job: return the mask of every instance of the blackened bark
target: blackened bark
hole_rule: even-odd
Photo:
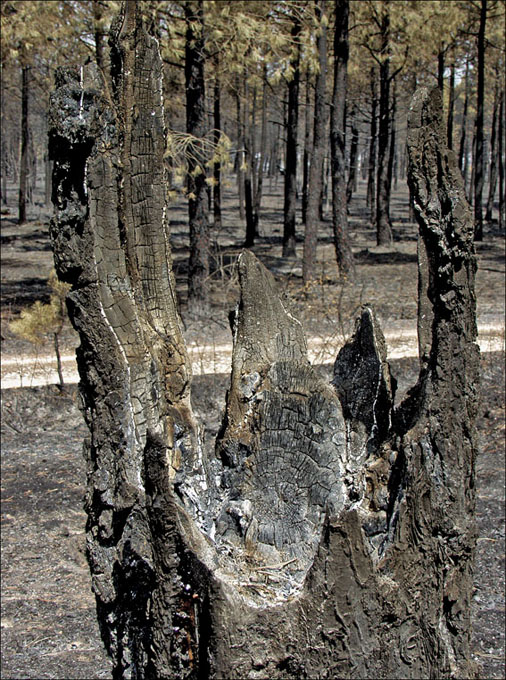
[[[347,84],[347,71],[349,54],[348,33],[349,7],[349,0],[335,0],[334,68],[334,76],[330,126],[331,158],[333,232],[337,263],[341,274],[345,277],[353,276],[354,262],[348,232],[346,189],[345,132],[345,119]]]
[[[236,100],[236,107],[237,149],[235,163],[239,201],[239,213],[241,220],[245,220],[244,193],[244,150],[245,144],[244,123],[242,114],[240,86],[240,79],[236,78],[235,86]]]
[[[444,81],[445,61],[446,47],[442,46],[438,53],[438,71],[437,78],[438,86],[440,90],[442,97],[444,93]]]
[[[137,3],[128,2],[113,33],[116,99],[114,108],[82,88],[77,70],[61,72],[51,106],[50,149],[55,162],[53,197],[58,212],[50,227],[58,274],[72,285],[68,310],[82,341],[78,356],[84,411],[91,432],[85,449],[88,463],[88,554],[103,635],[114,662],[114,678],[252,678],[372,677],[377,678],[470,677],[469,616],[472,579],[476,394],[479,353],[476,344],[472,218],[453,156],[445,150],[441,98],[422,90],[415,98],[409,121],[410,184],[427,253],[428,295],[433,315],[430,356],[416,386],[398,410],[393,409],[395,384],[387,361],[385,339],[370,307],[363,308],[354,337],[337,356],[331,385],[308,362],[303,329],[277,293],[274,278],[248,250],[237,260],[241,295],[233,323],[232,374],[216,454],[201,447],[191,413],[188,359],[176,310],[167,226],[161,65],[156,42],[145,33]]]
[[[26,222],[26,209],[28,185],[29,163],[29,109],[29,74],[30,68],[27,66],[22,66],[21,73],[21,146],[19,178],[18,207],[18,223],[22,224]]]
[[[213,166],[213,214],[214,220],[213,224],[215,229],[220,229],[222,224],[221,205],[221,165],[220,160],[216,160]],[[221,133],[221,87],[218,73],[216,73],[214,87],[213,109],[214,129],[214,142],[217,148],[220,141]],[[218,69],[218,64],[215,68]]]
[[[498,190],[499,196],[499,228],[504,229],[506,225],[505,216],[506,211],[505,206],[505,196],[506,192],[505,181],[504,152],[504,111],[505,93],[503,88],[501,94],[499,108],[498,131],[498,156],[497,160],[499,179],[499,186]]]
[[[189,398],[190,365],[184,345],[177,310],[169,241],[164,154],[166,146],[162,97],[162,68],[157,42],[145,33],[137,3],[127,3],[114,27],[111,57],[115,90],[114,108],[83,87],[83,70],[60,71],[52,98],[49,128],[50,155],[54,162],[53,193],[56,215],[50,226],[58,276],[73,286],[68,298],[69,315],[82,340],[77,353],[84,415],[91,432],[84,445],[88,468],[87,510],[87,550],[102,636],[114,663],[114,677],[145,677],[156,645],[158,591],[144,491],[144,451],[152,437],[162,438],[173,476],[179,464],[181,443],[184,433],[193,430]]]
[[[296,183],[297,169],[298,106],[300,74],[300,45],[299,38],[301,30],[301,23],[300,18],[295,7],[292,19],[291,37],[294,47],[294,53],[290,63],[293,75],[288,84],[288,106],[286,132],[287,136],[286,143],[285,172],[284,203],[283,246],[282,252],[284,257],[293,257],[296,253],[296,196],[297,188]]]
[[[388,158],[391,126],[390,111],[390,19],[386,3],[382,8],[381,24],[380,28],[381,34],[381,62],[379,70],[380,76],[379,118],[378,135],[377,182],[376,213],[376,236],[378,245],[390,245],[393,239],[390,217],[390,200],[389,181]]]
[[[431,488],[418,510],[427,502],[432,519],[433,553],[429,560],[435,559],[440,547],[442,560],[451,566],[446,575],[439,574],[439,584],[428,600],[440,614],[430,617],[439,627],[440,639],[450,671],[455,677],[467,677],[471,674],[470,657],[470,600],[472,589],[472,571],[475,542],[474,507],[475,503],[474,476],[476,453],[475,419],[477,414],[479,355],[476,339],[477,335],[474,284],[476,265],[473,246],[473,223],[463,184],[453,153],[445,148],[445,131],[442,115],[442,101],[438,91],[422,90],[415,94],[410,114],[408,140],[410,159],[408,181],[427,255],[428,285],[426,292],[432,308],[432,341],[426,370],[421,372],[418,385],[400,410],[409,420],[409,410],[417,404],[418,423],[411,431],[418,443],[407,448],[426,470],[419,479],[408,482],[410,503],[413,491],[421,496],[427,483]],[[417,515],[416,501],[409,512],[414,531],[422,529],[428,516],[426,512]],[[453,413],[463,413],[463,422],[456,422]],[[422,435],[423,423],[428,423],[428,431]],[[424,421],[423,413],[431,416]]]
[[[397,105],[396,84],[394,79],[393,84],[393,90],[391,100],[390,121],[390,135],[389,144],[388,167],[388,194],[391,195],[392,189],[392,182],[394,174],[396,145],[396,119]]]
[[[257,151],[256,147],[257,135],[256,127],[257,109],[257,89],[255,84],[253,87],[251,109],[251,115],[249,127],[250,150],[251,160],[251,178],[252,184],[253,204],[256,205],[257,181],[257,174],[256,170],[257,162]],[[249,108],[249,95],[247,98]],[[254,217],[255,222],[255,214]]]
[[[255,235],[258,236],[259,230],[260,215],[262,199],[264,170],[267,148],[267,87],[268,83],[267,78],[267,66],[264,64],[263,76],[261,126],[259,160],[256,177],[256,185],[254,213],[254,221]]]
[[[368,164],[367,204],[369,206],[371,218],[371,223],[375,225],[376,205],[376,151],[377,129],[377,112],[378,100],[377,85],[376,70],[371,67],[371,114],[370,137]]]
[[[203,0],[187,0],[184,5],[186,29],[185,50],[186,116],[186,131],[195,138],[193,152],[188,159],[187,187],[190,240],[190,251],[188,275],[188,303],[190,311],[196,310],[207,301],[210,240],[208,217],[208,190],[205,171],[205,154],[202,141],[206,131],[205,79],[204,68],[205,63],[204,42],[204,7]]]
[[[480,15],[480,20],[477,43],[477,97],[475,127],[475,135],[474,180],[473,186],[474,198],[475,239],[479,241],[483,240],[483,222],[482,199],[484,180],[484,133],[483,129],[484,125],[484,98],[485,58],[485,36],[487,9],[487,0],[481,0]]]
[[[103,15],[101,3],[99,0],[92,0],[93,20],[93,28],[95,44],[95,58],[99,70],[103,70],[105,66],[104,57],[104,52],[105,34],[102,25],[101,26]]]
[[[485,219],[488,223],[492,221],[492,215],[497,184],[497,142],[498,112],[500,95],[499,92],[500,85],[499,78],[499,73],[496,73],[496,80],[494,92],[493,112],[491,126],[490,152],[489,177],[489,190],[486,208]]]
[[[350,149],[349,166],[347,186],[347,204],[351,201],[352,196],[357,187],[357,174],[358,152],[359,137],[357,117],[358,114],[356,106],[354,106],[350,117],[351,119],[351,140]]]
[[[475,124],[472,144],[471,163],[471,172],[467,189],[467,194],[469,203],[473,206],[474,204],[474,193],[475,181],[476,159],[476,126]]]
[[[244,174],[244,193],[245,203],[246,235],[244,245],[249,248],[253,246],[255,241],[256,231],[254,212],[253,161],[254,156],[252,146],[253,148],[252,133],[250,120],[249,91],[248,75],[245,71],[244,78],[244,122],[243,126],[244,134],[244,163],[245,167]]]
[[[311,88],[309,70],[306,75],[305,106],[304,150],[303,155],[303,178],[302,201],[302,221],[305,226],[306,222],[308,193],[310,160],[311,150],[310,152],[311,138],[311,118],[310,114],[311,106],[311,96],[310,98]],[[313,128],[314,126],[314,115],[313,117]]]
[[[448,116],[447,119],[447,128],[448,148],[453,150],[453,127],[454,119],[455,97],[455,61],[452,61],[450,68],[449,91]]]
[[[462,115],[461,130],[459,149],[458,164],[464,179],[465,184],[467,177],[467,126],[469,97],[470,83],[469,68],[469,61],[467,58],[466,63],[466,67],[464,79],[465,81],[465,91]]]
[[[325,0],[319,0],[315,8],[316,15],[320,28],[317,38],[317,48],[319,64],[319,70],[316,81],[315,90],[313,144],[310,163],[303,257],[303,281],[307,282],[315,278],[316,274],[315,270],[317,249],[319,214],[321,202],[323,165],[326,143],[326,86],[327,64],[327,35],[325,9]]]

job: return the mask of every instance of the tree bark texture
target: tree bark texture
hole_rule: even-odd
[[[498,72],[496,72],[496,81],[494,91],[493,114],[491,124],[490,152],[489,177],[489,189],[486,207],[485,220],[491,223],[494,204],[494,199],[497,186],[497,159],[498,161],[497,144],[498,112],[500,99],[502,92],[500,92],[501,83]]]
[[[371,70],[371,114],[370,137],[368,163],[367,203],[370,209],[371,223],[375,224],[376,204],[376,151],[377,129],[377,113],[378,103],[377,84],[376,71],[374,67]]]
[[[213,165],[213,177],[214,181],[213,186],[213,225],[216,231],[220,229],[222,225],[221,202],[221,164],[218,159]],[[221,133],[221,85],[218,73],[215,76],[213,102],[214,142],[217,148],[220,141]],[[218,62],[215,67],[218,71]]]
[[[302,208],[302,221],[305,226],[306,223],[307,208],[308,196],[309,172],[310,163],[311,131],[311,85],[311,81],[309,69],[306,74],[305,100],[304,135],[303,168]],[[313,124],[314,122],[314,115],[313,117]]]
[[[461,125],[461,130],[459,148],[458,164],[463,176],[465,183],[467,179],[467,128],[470,84],[469,65],[469,61],[467,58],[464,78],[465,82],[464,102],[463,105]]]
[[[475,127],[475,150],[473,166],[474,172],[474,180],[473,184],[474,198],[475,239],[479,241],[483,240],[483,222],[482,199],[484,180],[484,93],[485,67],[485,34],[487,10],[487,0],[481,0],[480,13],[480,21],[477,42],[477,97]]]
[[[244,245],[248,248],[254,245],[256,233],[256,228],[254,212],[254,173],[253,164],[254,160],[253,145],[253,133],[250,119],[249,92],[248,74],[246,69],[244,76],[244,107],[243,111],[244,119],[244,163],[245,167],[244,174],[244,190],[245,206],[246,232]]]
[[[315,88],[313,139],[313,144],[310,162],[303,256],[303,281],[307,282],[316,277],[316,264],[319,218],[319,210],[321,205],[323,165],[326,146],[326,86],[327,64],[327,30],[322,21],[325,14],[325,0],[320,0],[315,9],[321,32],[317,35],[317,47],[319,66]]]
[[[187,0],[184,5],[186,26],[185,59],[186,105],[186,120],[187,132],[195,138],[193,152],[188,159],[188,169],[187,180],[190,241],[190,252],[188,276],[188,302],[190,310],[197,309],[201,305],[206,303],[208,286],[210,241],[208,211],[208,187],[206,183],[205,155],[201,140],[206,133],[206,111],[204,65],[205,61],[204,42],[204,17],[203,0]]]
[[[334,66],[334,75],[330,127],[331,165],[332,187],[332,211],[334,243],[339,271],[343,277],[352,276],[354,269],[353,255],[349,241],[347,211],[346,188],[345,130],[346,110],[347,72],[349,53],[348,32],[349,10],[349,0],[335,0]]]
[[[499,227],[504,230],[506,223],[506,202],[505,197],[506,193],[505,180],[504,145],[504,126],[505,92],[503,88],[501,95],[499,106],[498,129],[498,157],[497,162],[498,166],[499,184],[498,188],[499,198]]]
[[[68,300],[70,316],[82,339],[78,356],[84,412],[90,431],[84,451],[88,462],[88,554],[102,635],[114,660],[114,678],[402,678],[469,677],[469,608],[474,537],[474,428],[478,358],[473,287],[472,220],[454,162],[445,149],[440,101],[423,91],[415,100],[410,118],[410,180],[428,256],[428,297],[433,309],[432,340],[429,362],[406,402],[393,410],[394,384],[387,361],[384,337],[369,306],[363,309],[354,338],[339,352],[330,384],[308,363],[303,329],[277,294],[273,277],[248,250],[237,260],[241,295],[233,322],[232,371],[224,418],[215,453],[202,448],[191,411],[189,363],[176,310],[169,244],[163,163],[164,137],[160,62],[156,41],[145,33],[136,3],[128,3],[115,27],[116,106],[113,110],[92,91],[81,88],[78,71],[60,71],[52,102],[50,128],[51,155],[55,162],[53,196],[57,211],[51,229],[58,275],[73,285]]]
[[[237,152],[235,161],[239,201],[239,212],[241,220],[244,220],[246,216],[244,204],[244,152],[245,142],[244,123],[242,115],[241,98],[241,85],[239,77],[236,77],[235,83],[236,103]]]
[[[29,120],[28,116],[29,104],[29,67],[23,66],[21,72],[21,109],[21,146],[19,180],[18,205],[18,221],[20,225],[26,222],[26,209],[28,186],[29,164]]]
[[[177,311],[169,242],[164,161],[165,144],[161,65],[156,41],[145,34],[132,2],[116,24],[113,57],[116,108],[112,110],[91,91],[83,90],[80,70],[60,72],[52,99],[49,137],[51,157],[54,161],[53,199],[57,212],[50,227],[58,276],[74,286],[68,298],[68,311],[81,340],[77,356],[84,416],[91,432],[84,446],[88,467],[87,514],[87,552],[103,639],[113,660],[115,677],[129,677],[130,668],[147,669],[153,644],[149,630],[158,613],[152,594],[156,581],[144,489],[144,452],[149,443],[158,438],[171,443],[166,450],[170,460],[177,466],[178,437],[188,429],[190,365],[182,339]]]
[[[351,200],[353,193],[357,188],[357,170],[358,156],[359,134],[357,117],[358,115],[358,110],[356,106],[354,106],[350,117],[351,137],[350,151],[348,176],[346,196],[348,204]]]
[[[255,234],[259,236],[259,228],[261,207],[263,191],[263,182],[266,156],[267,154],[267,90],[268,92],[267,66],[264,64],[263,75],[262,100],[261,116],[260,153],[256,177],[256,187],[254,213],[254,220]]]
[[[392,182],[394,178],[396,149],[396,123],[397,103],[396,84],[394,79],[393,84],[393,89],[391,98],[390,117],[389,153],[388,156],[388,195],[391,196],[392,188]]]
[[[447,125],[447,131],[448,145],[449,149],[453,149],[453,126],[454,120],[455,98],[455,73],[456,69],[455,64],[455,60],[453,60],[450,67],[449,94],[448,110]]]
[[[293,73],[292,79],[288,82],[288,104],[286,134],[285,180],[284,195],[283,257],[293,257],[296,253],[296,201],[297,187],[296,183],[297,171],[298,108],[300,73],[300,48],[299,37],[301,30],[300,18],[295,8],[292,20],[291,38],[294,44],[294,54],[290,63]]]
[[[390,19],[386,3],[382,9],[381,32],[381,55],[382,59],[379,70],[380,76],[379,118],[378,133],[377,186],[376,211],[376,232],[378,245],[390,245],[393,238],[390,217],[390,201],[389,170],[388,165],[390,134],[391,130],[390,103]]]

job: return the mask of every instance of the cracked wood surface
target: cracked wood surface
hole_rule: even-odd
[[[412,678],[442,676],[469,677],[469,603],[474,542],[474,428],[478,361],[473,285],[472,222],[452,156],[446,150],[438,96],[422,90],[415,99],[409,121],[410,179],[427,254],[427,298],[432,308],[431,340],[417,384],[396,411],[383,336],[371,309],[364,308],[354,338],[339,352],[331,385],[325,383],[308,363],[303,330],[277,295],[271,274],[246,250],[238,261],[241,297],[235,316],[231,382],[216,452],[203,449],[191,412],[189,362],[177,315],[171,269],[163,162],[165,145],[161,93],[161,64],[156,41],[146,33],[137,3],[127,2],[113,31],[114,106],[83,84],[90,76],[77,70],[60,71],[51,114],[51,152],[55,162],[53,193],[58,213],[51,227],[58,275],[72,284],[68,310],[82,341],[78,355],[84,413],[91,432],[84,451],[88,462],[88,554],[102,635],[114,662],[114,678],[343,677]]]

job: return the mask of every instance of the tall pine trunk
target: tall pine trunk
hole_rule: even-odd
[[[309,181],[309,173],[311,153],[311,117],[310,113],[311,109],[311,91],[310,74],[308,69],[306,76],[305,105],[305,114],[303,164],[303,179],[302,202],[302,221],[304,225],[306,224],[307,212]]]
[[[475,239],[479,241],[483,240],[483,222],[482,199],[484,180],[484,91],[485,65],[485,36],[487,9],[487,0],[481,0],[480,13],[480,20],[477,43],[477,96],[475,128],[474,184],[473,182],[474,198]]]
[[[264,169],[267,152],[267,88],[268,83],[267,76],[267,66],[264,66],[263,75],[262,100],[261,119],[260,147],[257,171],[254,213],[254,223],[255,233],[258,237],[259,231],[260,215],[263,190]]]
[[[371,89],[371,113],[370,136],[368,163],[367,201],[370,211],[371,219],[371,223],[375,225],[376,205],[376,153],[377,131],[377,114],[378,100],[377,85],[376,70],[373,66],[371,69],[370,81]]]
[[[357,107],[353,105],[351,116],[350,115],[351,121],[350,125],[351,129],[351,138],[349,162],[349,168],[347,186],[347,204],[351,201],[352,196],[357,187],[357,171],[358,155],[359,135],[357,118],[358,114]]]
[[[469,67],[469,59],[466,59],[466,66],[464,78],[465,84],[464,100],[462,114],[461,129],[458,160],[459,167],[463,176],[464,182],[466,184],[467,176],[467,136],[468,114],[470,84]]]
[[[319,69],[315,86],[313,140],[313,144],[310,162],[307,207],[303,256],[303,279],[305,283],[316,277],[316,262],[319,219],[319,212],[321,204],[323,165],[326,143],[326,87],[327,65],[327,29],[326,4],[325,0],[318,0],[315,9],[316,18],[320,29],[317,38],[317,46]]]
[[[455,61],[452,61],[450,68],[449,91],[448,116],[447,117],[447,131],[448,143],[449,149],[453,149],[453,129],[454,119],[455,97]]]
[[[244,78],[244,102],[243,113],[244,121],[243,125],[244,135],[244,163],[245,167],[244,174],[244,191],[245,203],[246,233],[244,245],[248,248],[254,245],[256,233],[254,214],[253,162],[252,143],[252,135],[250,119],[249,98],[250,100],[249,91],[248,75],[245,71]]]
[[[381,35],[381,62],[379,70],[380,79],[378,146],[377,173],[376,220],[376,235],[377,245],[390,245],[393,239],[390,217],[390,200],[388,159],[391,127],[390,112],[390,23],[388,8],[385,3],[382,7],[381,25],[380,29]]]
[[[283,257],[293,257],[296,253],[296,209],[297,187],[297,148],[300,70],[300,43],[301,23],[297,8],[293,9],[291,36],[294,53],[290,62],[293,75],[288,84],[288,109],[287,113],[285,171],[283,243]]]
[[[489,177],[489,190],[486,208],[485,220],[490,223],[492,220],[494,201],[497,185],[497,131],[498,125],[499,91],[500,87],[499,74],[497,71],[494,92],[493,112],[491,126],[490,152]]]
[[[499,197],[499,227],[504,230],[506,226],[505,215],[505,199],[506,189],[505,185],[504,136],[505,93],[503,88],[500,98],[498,121],[498,155],[497,160],[499,180],[499,185],[498,189]]]
[[[222,225],[221,200],[221,163],[218,158],[213,165],[213,223],[215,230],[220,229]],[[220,142],[221,134],[221,86],[218,71],[218,64],[216,64],[216,72],[214,86],[213,107],[214,141],[216,150],[218,150],[218,146]]]
[[[246,216],[244,204],[244,162],[245,144],[244,125],[241,101],[241,92],[240,79],[237,77],[235,82],[236,106],[237,149],[235,163],[239,202],[239,215],[241,220],[244,220]]]
[[[395,164],[396,142],[396,124],[397,102],[396,83],[394,79],[393,84],[393,90],[391,99],[390,120],[390,137],[389,144],[388,167],[388,192],[391,196]]]
[[[346,195],[345,118],[347,86],[347,73],[349,53],[348,33],[349,11],[349,0],[335,0],[334,66],[334,75],[330,127],[331,156],[332,196],[332,213],[334,242],[337,263],[340,273],[344,277],[349,277],[353,275],[354,263],[348,232],[347,206]]]
[[[21,224],[25,223],[27,217],[26,210],[28,187],[29,163],[29,143],[30,139],[29,122],[29,74],[30,68],[27,66],[22,66],[21,73],[21,145],[19,177],[18,208],[18,223]]]
[[[194,151],[188,159],[188,170],[187,177],[190,248],[188,279],[188,304],[190,312],[196,311],[207,302],[207,292],[208,284],[210,239],[208,217],[208,189],[206,181],[204,138],[206,129],[205,75],[204,70],[205,59],[204,44],[204,0],[187,0],[184,5],[186,29],[185,50],[186,116],[186,128],[188,133],[194,137]]]

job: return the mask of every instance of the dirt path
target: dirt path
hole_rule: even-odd
[[[3,389],[41,386],[59,383],[55,357],[50,355],[16,357],[4,355],[1,360],[1,385]],[[200,344],[195,341],[187,345],[192,362],[194,375],[230,374],[232,343],[224,343],[208,345]],[[398,359],[418,356],[416,326],[412,323],[398,324],[396,328],[385,333],[389,359]],[[314,364],[330,364],[334,362],[337,352],[343,344],[344,338],[328,337],[308,337],[308,350],[309,360]],[[479,343],[481,352],[496,352],[504,350],[505,334],[504,322],[494,324],[480,324],[479,329]],[[65,384],[76,384],[79,379],[74,353],[61,356]]]

